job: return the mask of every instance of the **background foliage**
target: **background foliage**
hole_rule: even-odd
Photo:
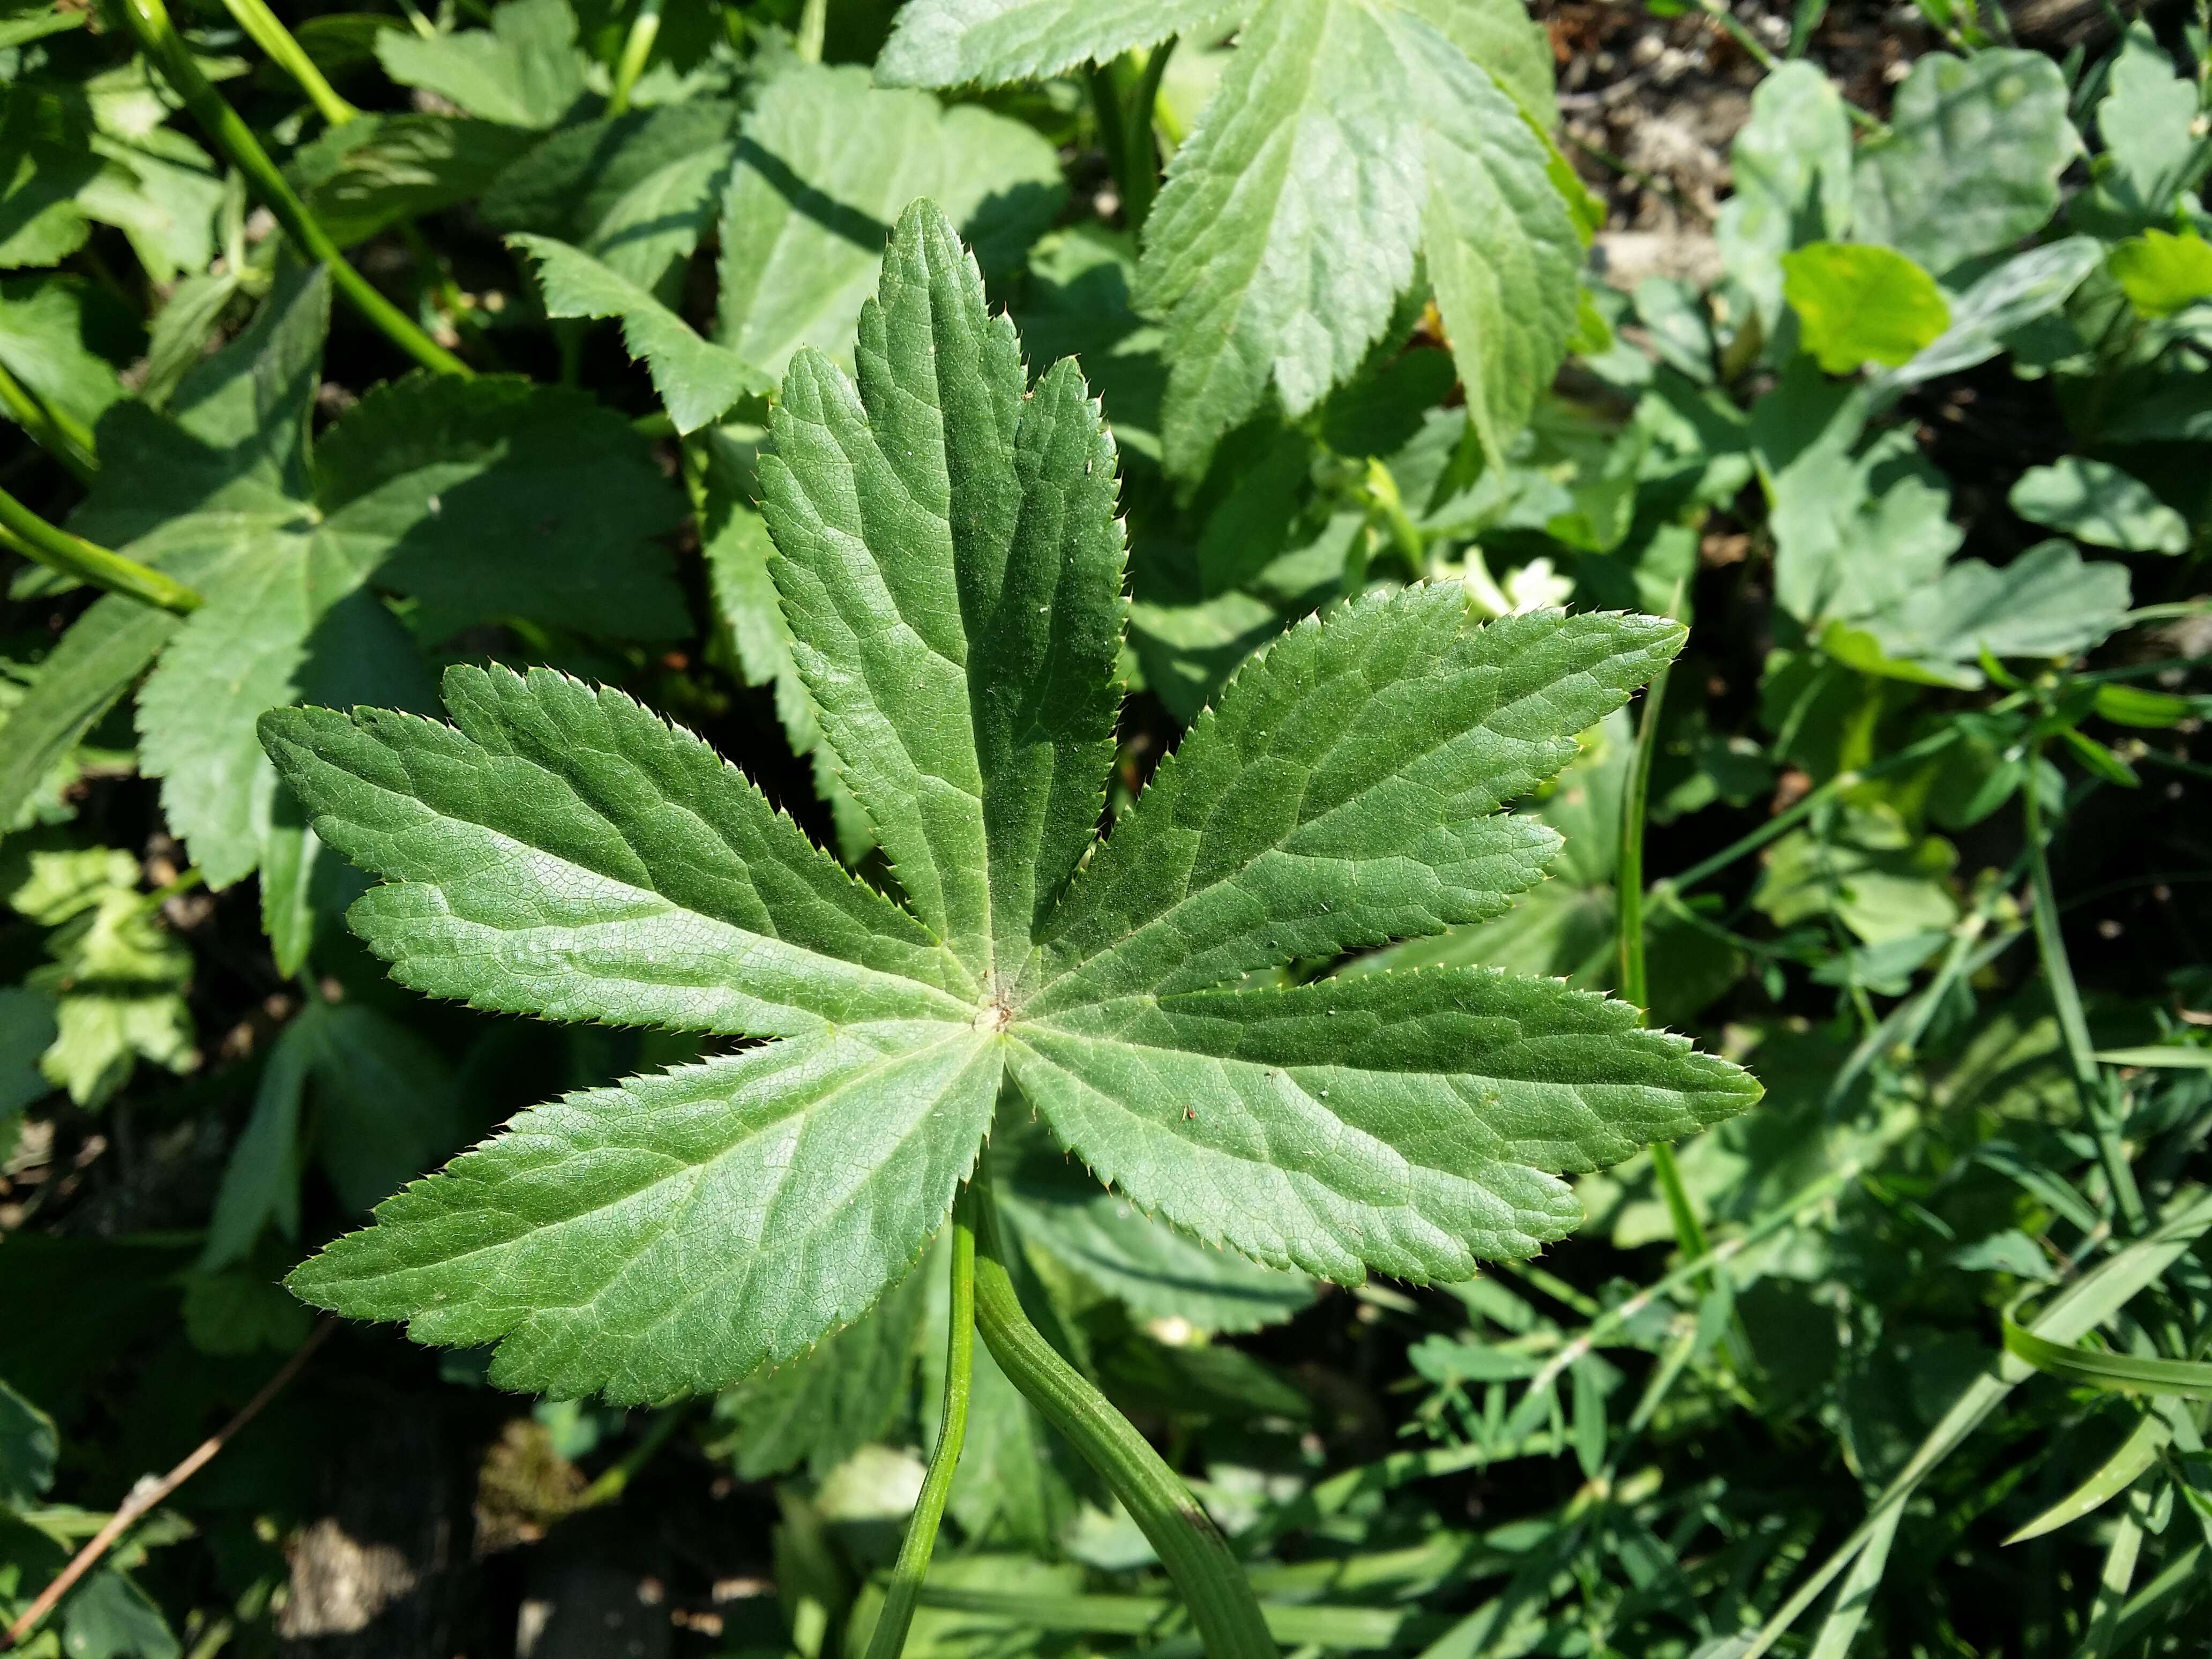
[[[1578,1182],[1588,1225],[1546,1258],[1457,1285],[1333,1287],[1224,1255],[1145,1218],[1018,1126],[990,1151],[1033,1312],[1188,1476],[1246,1559],[1278,1638],[1303,1654],[2203,1653],[2212,1307],[2205,554],[2212,550],[2212,289],[2207,27],[2202,10],[1618,9],[1499,0],[912,0],[908,6],[539,0],[356,11],[246,0],[179,8],[5,3],[0,29],[0,486],[33,511],[191,590],[176,611],[14,561],[0,650],[0,1607],[15,1620],[147,1474],[169,1469],[316,1337],[283,1273],[403,1183],[535,1101],[697,1056],[696,1040],[508,1019],[402,990],[337,920],[363,879],[322,849],[253,738],[264,709],[299,702],[429,709],[448,664],[546,665],[619,687],[703,733],[865,878],[886,878],[866,824],[828,768],[769,575],[759,478],[771,390],[802,346],[847,364],[890,222],[922,195],[957,222],[1039,374],[1077,356],[1117,440],[1131,568],[1115,811],[1248,656],[1304,614],[1418,579],[1459,581],[1484,609],[1641,608],[1691,623],[1664,690],[1587,732],[1569,773],[1522,808],[1566,836],[1551,880],[1493,921],[1286,975],[1478,962],[1620,990],[1757,1073],[1765,1103],[1677,1149]],[[769,1653],[836,1659],[864,1640],[941,1392],[945,1281],[928,1260],[856,1324],[711,1399],[631,1411],[493,1390],[481,1355],[413,1349],[386,1328],[337,1330],[210,1464],[125,1534],[26,1640],[37,1655]],[[974,1423],[913,1650],[937,1656],[1195,1648],[1141,1537],[979,1352]],[[1624,988],[1624,929],[1649,960]]]

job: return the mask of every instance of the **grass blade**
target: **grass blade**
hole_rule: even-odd
[[[2143,1471],[2153,1464],[2172,1437],[2172,1431],[2163,1419],[2147,1413],[2111,1458],[2071,1492],[2003,1540],[2007,1547],[2041,1536],[2088,1515],[2129,1487]]]

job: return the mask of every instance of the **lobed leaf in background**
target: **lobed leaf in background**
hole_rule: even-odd
[[[1272,386],[1289,416],[1302,416],[1361,364],[1422,264],[1456,355],[1478,434],[1494,453],[1527,421],[1532,391],[1556,368],[1573,320],[1580,192],[1546,137],[1555,118],[1548,53],[1517,5],[1365,3],[1364,0],[1273,0],[1254,8],[1216,94],[1173,161],[1146,232],[1138,301],[1170,326],[1164,453],[1171,471],[1196,477],[1223,435],[1254,414]],[[1225,8],[1154,9],[1143,19],[1096,15],[1071,32],[1054,7],[932,2],[907,9],[878,74],[895,82],[941,86],[1009,80],[1157,44],[1183,28],[1202,33],[1233,15]]]
[[[1222,434],[1252,415],[1272,385],[1290,416],[1302,416],[1361,363],[1422,261],[1455,352],[1478,436],[1496,453],[1528,418],[1530,393],[1559,361],[1573,320],[1573,275],[1580,245],[1573,213],[1552,181],[1553,153],[1537,129],[1549,76],[1502,80],[1482,49],[1515,23],[1476,9],[1363,5],[1333,0],[1275,0],[1259,13],[1199,125],[1176,156],[1146,233],[1139,302],[1167,316],[1170,332],[1164,451],[1171,471],[1196,473]]]
[[[283,805],[251,731],[263,708],[311,688],[335,701],[426,702],[431,686],[421,651],[472,622],[515,615],[647,637],[681,630],[684,611],[653,534],[673,523],[679,505],[622,423],[580,398],[510,382],[404,381],[372,397],[331,430],[311,459],[307,430],[327,313],[327,289],[317,272],[283,282],[248,331],[185,380],[166,419],[131,405],[113,410],[99,433],[108,470],[74,520],[83,532],[184,579],[208,595],[207,608],[189,621],[153,620],[130,600],[102,600],[64,640],[13,719],[41,733],[38,750],[19,751],[10,787],[34,781],[150,661],[160,659],[138,703],[144,766],[164,781],[166,810],[212,886],[228,886],[272,858],[289,874],[304,863],[301,826]],[[306,948],[307,924],[298,915],[303,875],[264,895],[288,963]],[[414,598],[411,629],[388,609],[378,589]]]

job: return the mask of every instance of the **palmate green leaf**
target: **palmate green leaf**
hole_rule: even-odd
[[[262,720],[263,739],[329,845],[388,880],[355,905],[350,921],[405,984],[489,1009],[739,1035],[797,1035],[859,1020],[973,1019],[975,979],[917,921],[842,871],[707,746],[614,691],[595,692],[558,674],[454,667],[444,678],[453,727],[383,711],[274,710]]]
[[[354,907],[353,924],[405,983],[489,1008],[775,1039],[759,1049],[536,1109],[300,1269],[292,1283],[310,1300],[357,1316],[402,1319],[425,1341],[501,1345],[492,1376],[507,1385],[647,1401],[787,1360],[862,1311],[922,1255],[1009,1085],[1132,1206],[1269,1265],[1334,1275],[1465,1276],[1481,1255],[1528,1254],[1578,1219],[1558,1170],[1586,1169],[1736,1111],[1758,1094],[1739,1069],[1639,1026],[1632,1009],[1558,984],[1457,968],[1254,989],[1248,971],[1493,915],[1540,878],[1558,837],[1541,825],[1487,816],[1574,757],[1574,734],[1619,706],[1680,644],[1678,625],[1639,617],[1530,615],[1483,627],[1455,583],[1371,599],[1294,630],[1231,684],[1103,847],[1092,843],[1112,743],[1122,561],[1111,443],[1071,363],[1028,386],[1012,324],[987,313],[979,272],[943,214],[922,202],[902,216],[858,330],[857,386],[818,352],[801,352],[786,376],[762,476],[791,646],[842,779],[877,831],[903,905],[854,880],[702,744],[623,696],[544,672],[450,671],[447,726],[387,711],[276,710],[261,723],[269,750],[328,843],[386,881]]]
[[[893,30],[875,66],[876,80],[883,86],[946,88],[969,84],[988,87],[1060,75],[1085,63],[1103,63],[1125,52],[1152,46],[1173,35],[1200,42],[1224,33],[1254,9],[1254,0],[918,0],[899,9]]]
[[[817,790],[831,809],[838,851],[849,862],[858,863],[874,845],[873,830],[836,774],[833,758],[823,743],[813,702],[793,657],[791,632],[768,568],[775,550],[758,505],[758,451],[765,429],[725,424],[708,428],[702,435],[698,482],[702,547],[718,617],[742,676],[749,684],[771,688],[777,715],[793,753],[811,760]]]
[[[1342,970],[1351,975],[1442,965],[1477,965],[1564,979],[1581,990],[1615,989],[1619,966],[1616,886],[1622,797],[1634,746],[1633,728],[1623,709],[1582,735],[1580,754],[1541,797],[1515,809],[1552,827],[1566,838],[1545,883],[1519,896],[1513,908],[1491,921],[1400,943],[1362,956]],[[1662,908],[1645,921],[1650,964],[1649,1015],[1655,1024],[1678,1024],[1726,990],[1741,971],[1741,961],[1731,949]]]
[[[275,781],[253,733],[262,710],[301,699],[429,707],[435,689],[411,636],[379,593],[398,591],[418,601],[414,634],[435,639],[471,623],[518,616],[647,638],[681,631],[684,609],[656,534],[673,526],[682,504],[627,422],[588,398],[496,377],[466,383],[421,374],[375,390],[309,449],[307,428],[328,313],[328,283],[319,271],[284,279],[245,334],[187,375],[166,419],[130,402],[112,407],[99,428],[104,471],[72,526],[197,586],[207,603],[189,619],[154,621],[126,601],[102,600],[54,653],[52,697],[41,687],[11,719],[34,712],[40,750],[73,741],[158,652],[137,709],[144,769],[164,781],[164,808],[212,886],[227,886],[252,872],[277,840],[289,870],[301,832],[275,817]]]
[[[941,213],[909,211],[885,258],[880,295],[860,312],[857,387],[817,351],[793,360],[773,422],[776,453],[763,459],[765,514],[782,557],[771,566],[794,637],[794,654],[848,786],[865,805],[913,911],[992,995],[1011,991],[1040,918],[1092,839],[1111,755],[1125,546],[1115,518],[1115,453],[1078,371],[1063,362],[1028,392],[1012,323],[986,318],[977,273]]]
[[[1220,435],[1251,415],[1272,385],[1288,415],[1301,416],[1360,366],[1424,256],[1480,434],[1492,453],[1501,453],[1559,361],[1575,319],[1580,236],[1553,180],[1554,154],[1523,111],[1539,85],[1521,58],[1472,59],[1504,25],[1466,30],[1452,8],[1401,0],[1272,0],[1244,33],[1217,93],[1173,161],[1146,229],[1139,302],[1167,319],[1172,335],[1164,447],[1170,470],[1196,476]]]
[[[1686,1136],[1748,1103],[1747,1088],[1727,1063],[1690,1054],[1683,1038],[1640,1030],[1634,1009],[1552,982],[1472,968],[1356,977],[1281,990],[1219,990],[1115,999],[1015,1025],[1008,1066],[1022,1092],[1094,1172],[1188,1231],[1273,1265],[1356,1280],[1364,1265],[1413,1279],[1468,1278],[1479,1261],[1525,1257],[1578,1225],[1582,1213],[1569,1188],[1544,1170],[1596,1169],[1650,1141]]]
[[[1475,627],[1460,586],[1440,584],[1358,600],[1321,625],[1309,619],[1246,666],[1153,778],[1137,809],[1124,815],[1039,937],[1037,1006],[1058,1009],[1104,998],[1202,988],[1296,957],[1324,957],[1491,919],[1540,881],[1560,844],[1557,832],[1530,818],[1491,816],[1573,761],[1577,734],[1617,707],[1679,647],[1680,626],[1649,618],[1532,613]]]
[[[766,394],[774,385],[734,352],[701,337],[684,319],[638,285],[580,250],[544,237],[520,234],[508,238],[509,245],[534,261],[547,314],[554,318],[613,318],[621,320],[624,343],[633,357],[644,361],[679,434],[688,434],[721,416],[743,398]]]

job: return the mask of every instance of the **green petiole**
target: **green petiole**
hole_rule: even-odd
[[[638,0],[638,8],[627,33],[614,73],[607,109],[609,116],[620,115],[627,110],[634,88],[648,59],[659,27],[663,0]]]
[[[1034,1407],[1096,1468],[1138,1524],[1181,1592],[1209,1659],[1273,1659],[1278,1650],[1253,1593],[1225,1540],[1198,1503],[1133,1425],[1048,1344],[1024,1312],[1007,1268],[987,1172],[980,1165],[969,1189],[975,1221],[975,1321],[994,1357]]]
[[[951,1222],[951,1255],[945,1386],[939,1437],[867,1648],[866,1659],[897,1659],[922,1590],[934,1543],[964,1443],[971,1392],[973,1348],[976,1322],[975,1197],[972,1185],[957,1199]]]
[[[68,412],[46,402],[0,365],[0,408],[35,441],[56,458],[81,482],[88,483],[97,471],[96,453],[92,433]]]
[[[243,30],[268,57],[295,80],[327,123],[334,126],[346,125],[362,112],[337,94],[307,52],[263,0],[223,0],[227,9]]]
[[[4,490],[0,490],[0,528],[10,545],[39,562],[111,592],[124,594],[180,616],[196,610],[203,601],[197,592],[155,568],[100,546],[53,526]]]

